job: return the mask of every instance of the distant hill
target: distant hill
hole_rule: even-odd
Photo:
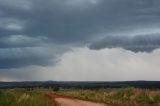
[[[71,88],[82,88],[86,89],[103,88],[118,88],[132,86],[132,87],[145,88],[160,88],[160,81],[131,81],[115,82],[103,82],[105,81],[100,82],[96,81],[88,82],[89,81],[84,82],[68,81],[43,81],[45,82],[39,81],[26,81],[24,82],[0,82],[0,89],[15,88],[27,88],[42,87],[47,88],[54,87]]]

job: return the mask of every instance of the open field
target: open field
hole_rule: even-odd
[[[91,104],[97,106],[101,105],[112,106],[160,106],[160,90],[158,89],[142,89],[129,87],[127,88],[109,88],[103,89],[105,88],[97,89],[72,89],[74,88],[66,89],[61,88],[59,89],[52,88],[48,89],[36,89],[38,88],[30,89],[12,89],[0,90],[0,106],[66,106],[64,105],[67,104],[76,104],[75,106],[84,106],[81,104]],[[67,106],[73,106],[75,105],[66,105]],[[89,105],[84,105],[87,106],[91,106]]]
[[[10,90],[0,90],[0,106],[56,106],[56,105],[53,101],[49,100],[46,96],[46,91],[33,90],[33,91],[22,89],[14,89]]]
[[[98,102],[100,103],[104,103],[108,105],[106,106],[160,106],[160,90],[153,90],[145,89],[127,88],[121,88],[117,89],[103,89],[91,90],[73,89],[67,89],[56,92],[54,92],[58,95],[61,95],[73,98],[75,98],[90,101]]]

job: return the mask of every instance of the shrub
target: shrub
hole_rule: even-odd
[[[160,95],[156,95],[154,98],[154,100],[156,103],[160,102]]]
[[[139,102],[147,103],[152,104],[154,103],[154,100],[150,98],[148,94],[145,92],[144,92],[140,94],[137,99],[138,99]]]
[[[133,89],[134,88],[125,88],[121,89],[114,93],[111,97],[111,98],[116,99],[126,100],[130,100],[131,96],[134,94]]]
[[[59,87],[55,87],[54,86],[53,91],[59,91],[61,89]]]

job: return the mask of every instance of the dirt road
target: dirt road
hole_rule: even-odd
[[[76,99],[66,97],[60,96],[58,96],[54,94],[50,93],[51,94],[47,94],[48,97],[57,103],[61,106],[106,106],[103,104],[90,102]]]

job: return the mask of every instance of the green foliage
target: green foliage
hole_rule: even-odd
[[[125,89],[121,89],[114,93],[111,97],[111,98],[116,99],[126,100],[130,100],[132,95],[134,95],[134,93],[133,88],[123,88]]]
[[[55,87],[54,86],[53,91],[59,91],[61,89],[59,87]]]
[[[137,101],[145,103],[152,104],[160,103],[160,93],[153,95],[151,95],[147,92],[141,92],[137,98]]]
[[[160,95],[156,95],[154,98],[154,100],[156,103],[160,102]]]
[[[139,102],[142,102],[152,104],[154,103],[154,100],[149,97],[146,93],[143,93],[139,95],[137,99],[138,99]]]
[[[32,92],[15,90],[0,90],[0,106],[53,106],[55,105],[51,102],[53,101],[48,100],[43,93],[37,92],[36,91]]]
[[[91,90],[75,89],[71,89],[63,90],[56,92],[58,95],[62,95],[67,96],[74,97],[79,99],[91,101],[103,103],[107,104],[107,106],[145,106],[143,105],[147,106],[151,104],[151,105],[155,105],[159,106],[156,104],[160,103],[160,90],[152,90],[142,89],[138,89],[131,87],[127,87],[129,88],[113,89],[105,89]]]

